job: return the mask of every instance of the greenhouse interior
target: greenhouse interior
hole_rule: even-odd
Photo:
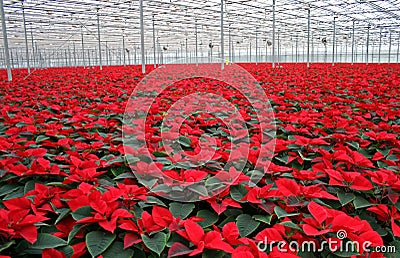
[[[60,258],[95,257],[107,258],[144,257],[279,258],[400,257],[400,0],[394,0],[97,0],[0,0],[1,27],[0,44],[0,258],[27,257]]]

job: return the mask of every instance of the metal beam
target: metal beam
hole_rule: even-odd
[[[140,22],[141,40],[141,56],[142,62],[142,73],[146,73],[146,69],[145,64],[146,62],[145,57],[144,40],[144,30],[143,13],[143,0],[139,0],[140,18]]]
[[[224,0],[221,0],[221,17],[220,24],[221,22],[220,26],[221,38],[221,68],[223,71],[224,67],[225,60],[224,51],[224,7],[223,9],[224,4]]]
[[[30,73],[30,68],[29,51],[28,42],[26,26],[25,10],[24,5],[24,1],[22,0],[22,8],[23,20],[24,28],[25,46],[25,52],[27,63],[27,69],[29,75]]]
[[[8,81],[12,81],[12,73],[11,69],[10,56],[8,44],[7,32],[5,20],[5,16],[4,9],[3,0],[0,0],[0,9],[2,25],[3,39],[5,55],[7,71]]]
[[[101,41],[100,28],[99,13],[99,9],[97,9],[97,24],[98,40],[99,56],[99,65],[101,71],[102,69],[102,60],[101,45]]]
[[[307,8],[308,12],[308,24],[307,41],[307,66],[309,69],[310,65],[310,29],[311,25],[310,20],[310,12],[311,8],[310,6]]]
[[[276,28],[275,19],[275,10],[276,0],[273,0],[273,4],[272,9],[273,7],[272,25],[272,68],[275,68],[275,26]]]

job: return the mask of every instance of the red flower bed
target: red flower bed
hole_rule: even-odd
[[[166,90],[151,107],[146,143],[159,167],[171,178],[192,182],[200,180],[227,163],[231,146],[229,132],[221,119],[205,114],[188,117],[179,130],[183,153],[188,156],[198,154],[201,148],[202,136],[211,134],[216,146],[209,165],[198,169],[172,167],[162,144],[159,124],[169,107],[181,97],[196,92],[219,94],[236,106],[248,125],[250,142],[243,173],[226,189],[213,198],[194,203],[172,201],[154,194],[137,182],[126,159],[122,138],[122,122],[126,104],[132,91],[143,77],[139,67],[105,67],[103,71],[96,69],[71,68],[39,70],[25,80],[23,70],[16,71],[15,81],[7,84],[3,70],[0,91],[1,106],[0,125],[0,257],[99,257],[177,257],[181,256],[226,257],[343,257],[360,256],[382,257],[395,249],[400,253],[400,67],[395,65],[314,65],[310,70],[302,65],[286,65],[278,69],[271,69],[264,65],[242,64],[260,82],[274,109],[276,122],[276,144],[272,162],[257,186],[246,185],[248,171],[254,171],[260,145],[258,125],[252,121],[252,110],[242,96],[224,83],[201,79],[182,80]],[[145,173],[153,168],[147,163],[139,160],[134,167]],[[292,243],[313,245],[317,250],[309,254]],[[339,250],[345,243],[359,243],[358,249]],[[392,247],[385,252],[378,252],[383,246]],[[236,137],[246,136],[238,129]]]

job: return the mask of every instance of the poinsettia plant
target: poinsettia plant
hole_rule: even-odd
[[[0,257],[189,257],[397,257],[400,251],[400,111],[400,67],[396,65],[334,65],[314,64],[308,70],[305,65],[286,64],[273,70],[269,65],[240,64],[258,81],[270,100],[275,116],[276,131],[275,151],[270,162],[258,163],[262,144],[261,126],[255,115],[256,111],[239,91],[220,81],[203,78],[193,78],[179,81],[167,86],[151,105],[144,125],[146,134],[136,139],[143,142],[150,152],[150,157],[128,161],[130,155],[142,157],[143,149],[127,149],[122,143],[123,115],[131,93],[144,76],[137,66],[93,68],[67,68],[38,70],[26,79],[24,70],[15,70],[15,81],[5,82],[6,74],[2,71],[0,94]],[[244,122],[230,131],[225,119],[205,112],[198,112],[185,117],[179,125],[161,123],[171,107],[184,96],[200,92],[219,95],[234,105]],[[212,175],[219,179],[233,178],[227,188],[210,198],[194,203],[172,201],[164,196],[166,189],[159,186],[157,194],[140,184],[132,169],[144,179],[158,169],[170,179],[163,182],[169,187],[184,187],[175,181],[183,181],[189,186]],[[336,250],[322,243],[333,240],[339,245],[351,242],[370,243],[368,249]],[[281,247],[293,243],[314,243],[318,251],[311,252]],[[247,183],[254,170],[262,174],[255,186]],[[233,147],[237,148],[232,157],[244,166],[240,171],[230,161]],[[175,143],[179,150],[173,151],[163,144],[163,138]],[[372,252],[383,246],[390,247],[391,252]],[[202,188],[194,188],[200,196]],[[134,133],[137,128],[126,128]],[[217,109],[212,104],[207,109]]]

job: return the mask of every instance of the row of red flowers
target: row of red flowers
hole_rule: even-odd
[[[216,150],[211,166],[198,169],[177,168],[171,169],[159,132],[160,122],[170,106],[183,96],[200,91],[219,94],[236,105],[249,125],[250,150],[244,172],[229,188],[210,199],[196,203],[182,203],[169,200],[151,193],[137,182],[127,163],[122,142],[122,120],[126,103],[132,91],[143,76],[138,67],[107,67],[103,70],[75,68],[37,70],[29,78],[24,78],[23,71],[18,71],[14,83],[1,82],[0,149],[0,257],[31,257],[36,254],[45,257],[172,257],[185,256],[224,257],[346,257],[366,255],[367,251],[361,249],[350,252],[333,251],[320,244],[330,239],[342,244],[347,241],[372,242],[372,247],[393,246],[400,252],[400,136],[400,67],[395,65],[351,65],[340,64],[332,67],[316,63],[311,69],[298,65],[287,65],[283,68],[271,69],[264,65],[244,64],[245,68],[258,80],[270,99],[277,123],[276,147],[272,162],[256,188],[246,185],[246,172],[253,170],[257,159],[260,133],[252,122],[252,110],[240,94],[223,83],[201,79],[192,79],[179,82],[166,89],[152,106],[148,120],[148,132],[145,139],[157,163],[170,177],[192,182],[203,179],[207,174],[215,172],[215,164],[222,166],[226,164],[231,146],[225,125],[218,119],[206,114],[189,117],[179,130],[187,140],[183,155],[199,154],[202,135],[209,134],[216,138]],[[311,254],[294,250],[281,251],[276,243],[303,242],[312,241],[323,251]],[[149,170],[148,163],[141,161],[136,164],[136,169]],[[266,239],[271,249],[261,250],[258,244]],[[371,252],[371,257],[391,256],[378,252]],[[337,232],[346,231],[346,238],[338,238]]]

